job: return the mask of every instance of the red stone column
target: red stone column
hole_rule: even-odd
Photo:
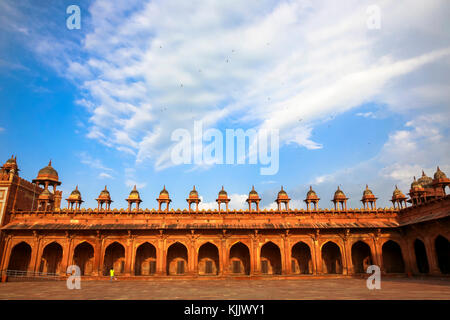
[[[156,274],[162,276],[162,275],[166,275],[166,263],[165,244],[166,240],[161,237],[158,241],[157,256],[157,267]]]
[[[63,248],[63,254],[61,262],[60,273],[62,275],[66,275],[67,268],[70,262],[69,263],[70,251],[70,240],[66,238],[65,244]]]
[[[290,274],[292,273],[291,266],[291,262],[290,264],[291,259],[290,240],[288,234],[285,234],[283,238],[282,249],[282,260],[284,260],[284,266],[282,266],[282,274]]]
[[[350,274],[350,270],[351,260],[349,263],[348,245],[348,241],[347,239],[343,239],[342,265],[343,269],[341,274],[346,275]]]
[[[221,245],[219,257],[220,261],[220,273],[221,275],[225,275],[229,274],[228,268],[229,264],[228,259],[228,253],[227,242],[226,238],[222,238],[221,241]]]
[[[4,248],[2,259],[1,262],[1,269],[2,271],[6,271],[8,267],[9,262],[12,249],[12,237],[8,236],[6,238],[5,250]],[[7,280],[6,274],[2,274],[2,278],[1,281],[4,282]]]
[[[319,275],[323,273],[322,262],[322,258],[320,249],[318,239],[314,239],[313,242],[314,243],[313,250],[313,257],[311,258],[315,259],[316,270],[315,271],[316,274]]]
[[[35,243],[33,247],[34,248],[32,251],[30,262],[28,269],[28,271],[35,272],[39,267],[41,255],[40,252],[40,247],[41,239],[38,235],[36,238],[35,236]]]
[[[127,239],[127,244],[125,250],[125,262],[124,275],[127,276],[131,276],[131,268],[132,250],[132,241],[131,239]]]
[[[438,266],[438,263],[434,245],[433,240],[431,237],[426,237],[424,240],[429,266],[430,274],[435,275],[441,275],[441,272]]]

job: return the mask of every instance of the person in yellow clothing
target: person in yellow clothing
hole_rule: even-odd
[[[110,281],[114,280],[112,279],[117,280],[116,276],[115,278],[114,268],[112,266],[110,269]]]

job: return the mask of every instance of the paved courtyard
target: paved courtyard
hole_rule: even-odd
[[[224,300],[228,299],[245,300],[270,300],[275,299],[279,300],[320,299],[368,299],[372,300],[411,299],[441,299],[450,300],[450,279],[424,279],[388,278],[382,279],[380,290],[368,290],[366,286],[366,280],[350,278],[345,279],[333,278],[313,279],[301,279],[239,280],[235,279],[205,280],[182,280],[124,281],[81,281],[81,289],[68,290],[65,281],[15,282],[0,283],[0,299],[29,299],[33,300],[44,299],[117,299],[121,300],[136,299],[158,299],[163,300],[186,299],[215,299]]]

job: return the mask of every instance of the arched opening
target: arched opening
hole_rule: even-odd
[[[268,242],[262,246],[261,251],[260,257],[261,267],[261,274],[281,274],[282,265],[281,264],[281,255],[280,250],[278,246],[272,242]]]
[[[80,272],[82,276],[88,276],[92,274],[94,266],[94,250],[91,244],[85,242],[81,242],[83,243],[78,244],[75,249],[73,258],[74,264],[80,268]]]
[[[362,241],[356,241],[358,242],[354,243],[351,250],[353,267],[354,269],[354,273],[365,273],[368,267],[369,266],[373,264],[372,261],[371,251],[369,245]]]
[[[427,257],[426,250],[424,243],[419,239],[414,240],[414,248],[416,259],[417,267],[419,272],[422,273],[428,273],[429,271],[429,266]]]
[[[8,267],[9,270],[27,271],[28,269],[31,257],[31,248],[27,243],[23,242],[20,243],[16,245],[15,245],[13,249],[12,250]]]
[[[383,268],[386,273],[405,273],[404,261],[402,256],[402,252],[400,247],[395,241],[389,240],[382,246],[382,250]]]
[[[135,265],[135,275],[139,276],[140,275],[152,275],[156,273],[156,248],[151,243],[145,242],[138,247],[136,252]]]
[[[333,242],[329,241],[322,248],[323,269],[323,273],[330,274],[342,274],[342,262],[340,250],[339,246]]]
[[[312,265],[311,252],[309,247],[306,243],[302,242],[298,242],[292,247],[291,254],[292,259],[291,264],[291,272],[295,274],[312,274]]]
[[[243,274],[250,275],[250,253],[248,247],[241,242],[238,242],[231,247],[230,252],[230,268],[231,273],[236,274]]]
[[[450,274],[450,245],[449,240],[448,240],[444,237],[440,235],[436,238],[435,243],[436,256],[437,258],[438,266],[442,274]]]
[[[181,275],[187,273],[188,259],[188,252],[186,247],[182,243],[177,242],[177,243],[172,244],[169,248],[167,252],[167,271],[166,269],[168,275]]]
[[[104,275],[108,275],[112,266],[116,275],[119,275],[123,273],[125,268],[125,250],[123,246],[117,242],[114,242],[107,247],[105,252],[104,261]]]
[[[219,272],[219,252],[217,247],[213,244],[208,242],[204,244],[199,248],[198,259],[198,271],[200,275],[217,275]]]
[[[62,259],[63,251],[62,246],[55,242],[51,242],[53,243],[47,245],[44,249],[41,259],[39,270],[41,272],[49,274],[51,273],[54,274],[60,272],[60,266]]]

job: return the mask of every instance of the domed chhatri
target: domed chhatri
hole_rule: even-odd
[[[255,190],[253,185],[252,188],[252,189],[249,193],[248,199],[245,201],[248,203],[250,213],[252,210],[252,204],[253,202],[256,206],[256,211],[259,212],[259,203],[261,199],[260,199],[258,194]]]
[[[82,202],[84,202],[82,199],[80,191],[78,189],[78,184],[75,189],[74,189],[66,200],[68,203],[68,209],[72,210],[74,209],[73,206],[75,203],[75,210],[79,210]]]
[[[366,185],[366,189],[363,192],[363,196],[361,200],[361,201],[363,204],[364,209],[369,209],[369,204],[372,210],[376,210],[376,200],[379,199],[375,197],[373,193],[368,187],[368,185]]]
[[[311,209],[311,204],[312,202],[314,206],[314,210],[318,210],[318,204],[320,199],[312,188],[312,186],[310,186],[310,190],[307,193],[305,201],[307,205],[307,210],[310,211]]]
[[[158,210],[161,211],[161,206],[164,202],[166,204],[166,208],[165,211],[168,212],[169,210],[169,205],[171,201],[170,196],[169,198],[169,193],[166,189],[164,184],[163,190],[161,190],[161,191],[158,198],[156,199],[158,202]]]
[[[37,200],[38,204],[38,210],[43,211],[51,211],[53,206],[54,201],[54,197],[52,193],[47,189],[44,189],[44,190],[39,196]]]
[[[194,211],[198,212],[198,205],[201,201],[198,195],[198,193],[196,189],[194,184],[193,189],[189,194],[189,198],[185,200],[188,202],[189,213],[190,212],[192,211],[191,204],[194,203],[196,204],[196,210]]]
[[[414,179],[412,183],[411,184],[411,188],[412,190],[417,189],[418,191],[418,189],[422,190],[423,188],[423,186],[417,181],[415,176],[414,175]]]
[[[447,177],[445,173],[440,170],[439,166],[437,166],[437,170],[434,174],[434,180],[447,179]]]
[[[103,209],[103,205],[104,203],[106,204],[105,208],[106,210],[110,210],[110,205],[113,201],[111,199],[109,191],[108,192],[107,187],[105,184],[105,189],[102,191],[96,200],[98,203],[98,210],[99,210]]]
[[[227,193],[224,189],[224,186],[221,187],[223,188],[219,191],[218,195],[218,199],[217,197],[216,201],[218,204],[218,209],[220,213],[221,211],[221,204],[224,203],[225,203],[226,207],[226,212],[228,212],[228,203],[230,202],[230,198],[229,200]]]
[[[136,208],[137,212],[139,210],[139,206],[142,201],[140,197],[140,195],[136,188],[136,186],[135,184],[127,199],[125,199],[128,203],[128,211],[131,211],[132,209],[132,205],[135,204],[136,204]]]
[[[281,190],[278,192],[277,199],[274,201],[276,202],[278,207],[278,211],[281,211],[281,204],[284,203],[285,205],[285,210],[287,211],[291,210],[289,208],[289,201],[291,200],[287,194],[283,189],[283,186],[281,186]]]
[[[189,196],[190,199],[194,199],[198,198],[198,193],[196,189],[195,188],[195,184],[193,187],[193,190],[190,191]]]
[[[404,205],[406,208],[406,202],[407,198],[396,185],[393,194],[391,201],[393,204],[395,209],[396,207],[402,209]]]
[[[341,205],[342,209],[343,210],[347,210],[347,202],[348,198],[346,197],[344,193],[340,188],[339,185],[338,187],[334,195],[334,196],[333,200],[331,200],[334,204],[335,210],[339,211],[340,209],[341,211],[339,204]]]
[[[159,198],[162,199],[167,199],[171,198],[169,197],[169,193],[166,189],[164,184],[163,190],[160,191]]]
[[[53,168],[51,164],[51,160],[50,160],[48,165],[45,167],[39,170],[37,178],[32,181],[35,182],[47,182],[45,181],[56,183],[54,184],[60,185],[59,178],[57,171]]]
[[[36,179],[33,179],[32,182],[37,184],[38,185],[43,185],[44,189],[48,189],[49,186],[53,186],[53,188],[54,194],[56,190],[56,186],[62,185],[60,181],[59,183],[59,179],[57,171],[53,168],[51,164],[51,160],[50,160],[48,165],[40,170],[39,171]]]
[[[438,165],[437,170],[434,175],[433,186],[437,190],[442,189],[440,196],[445,196],[446,194],[445,188],[448,186],[450,186],[450,179],[448,178],[447,177],[445,173],[440,170],[439,166]]]
[[[10,159],[9,158],[1,168],[0,166],[0,173],[11,174],[9,173],[16,174],[17,174],[19,170],[17,165],[17,161],[15,156],[14,158],[13,154]]]
[[[433,179],[432,178],[427,176],[423,170],[422,171],[422,177],[418,179],[419,184],[425,188],[427,187],[431,187],[432,183],[433,183]]]

